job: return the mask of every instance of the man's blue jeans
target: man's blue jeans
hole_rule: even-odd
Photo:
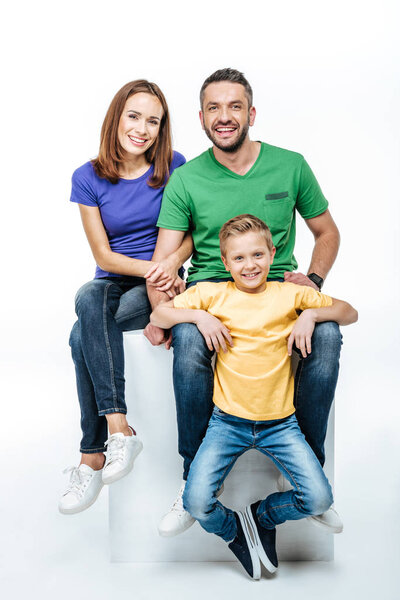
[[[186,322],[172,327],[172,341],[174,352],[173,378],[176,404],[178,428],[178,450],[184,461],[183,479],[187,479],[190,466],[204,437],[213,408],[213,373],[211,361],[213,354],[207,347],[203,337],[195,325]],[[308,442],[321,464],[325,461],[324,445],[330,408],[334,397],[339,369],[339,359],[341,347],[341,337],[339,326],[334,322],[324,322],[316,325],[312,339],[312,352],[306,359],[301,359],[296,373],[294,401],[298,423]]]
[[[78,320],[73,326],[70,337],[70,343],[76,374],[77,388],[81,412],[81,426],[83,434],[80,449],[82,453],[91,453],[102,452],[107,438],[107,425],[105,415],[112,413],[126,413],[124,367],[123,331],[145,328],[148,323],[151,310],[143,278],[135,277],[96,278],[80,288],[76,296],[75,303]]]
[[[207,531],[218,535],[228,542],[236,538],[236,522],[233,511],[223,506],[216,498],[217,491],[241,454],[250,449],[256,449],[269,457],[284,476],[291,482],[293,489],[283,493],[273,493],[261,502],[256,513],[262,526],[270,530],[287,520],[296,520],[312,515],[323,514],[331,505],[333,500],[331,487],[315,455],[305,440],[294,414],[282,420],[266,421],[251,421],[227,414],[215,407],[204,439],[191,466],[183,498],[184,507],[200,524]]]

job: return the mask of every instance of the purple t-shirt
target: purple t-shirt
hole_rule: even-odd
[[[156,225],[160,209],[164,187],[155,189],[149,186],[147,182],[153,171],[153,166],[139,178],[131,180],[120,178],[117,184],[112,184],[106,179],[100,178],[95,172],[93,166],[90,161],[77,169],[72,175],[72,184],[71,201],[88,206],[98,207],[107,235],[111,250],[135,259],[150,260],[154,251],[157,239],[158,229]],[[174,151],[170,172],[185,163],[184,155]],[[100,278],[118,275],[104,271],[97,265],[95,278]]]

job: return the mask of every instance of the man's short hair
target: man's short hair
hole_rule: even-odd
[[[229,68],[225,68],[216,71],[207,78],[204,82],[201,88],[200,93],[200,103],[201,109],[203,105],[204,95],[206,87],[212,83],[216,82],[229,81],[234,83],[238,83],[244,86],[246,96],[248,101],[249,109],[253,104],[253,92],[251,87],[249,83],[242,72],[240,72],[237,70]]]
[[[253,215],[249,214],[242,214],[231,219],[224,224],[220,230],[219,235],[221,253],[225,258],[226,248],[226,243],[229,237],[236,236],[250,232],[260,233],[265,239],[268,248],[271,252],[274,247],[270,230],[264,221]]]

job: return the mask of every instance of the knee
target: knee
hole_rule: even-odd
[[[98,279],[96,279],[83,285],[78,291],[75,298],[75,306],[76,314],[80,317],[84,315],[89,315],[103,308],[105,286],[105,282]]]
[[[72,356],[74,360],[78,358],[82,353],[81,344],[81,340],[79,323],[77,320],[73,326],[71,331],[69,340],[69,344],[71,348]]]
[[[195,519],[200,521],[212,510],[213,500],[212,495],[207,494],[206,489],[202,489],[197,486],[190,486],[186,485],[183,497],[183,505],[185,510]]]
[[[301,502],[303,510],[307,515],[319,515],[325,512],[329,509],[333,502],[333,498],[331,489],[329,484],[325,484],[327,485],[316,486],[311,490],[304,495]]]
[[[339,325],[333,321],[327,321],[316,325],[312,338],[313,346],[318,348],[318,349],[326,359],[326,355],[339,355],[342,343],[342,336],[340,332]]]
[[[204,358],[210,360],[213,353],[208,349],[204,339],[197,326],[191,323],[180,323],[182,324],[175,325],[172,330],[172,343],[174,350],[174,355],[179,354],[179,362],[189,362],[194,359],[194,360]]]

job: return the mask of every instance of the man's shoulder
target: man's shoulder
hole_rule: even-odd
[[[263,147],[264,156],[269,158],[272,156],[276,157],[279,160],[283,160],[287,162],[300,163],[304,161],[304,157],[301,153],[280,147],[269,144],[265,142],[261,142],[264,148]]]

